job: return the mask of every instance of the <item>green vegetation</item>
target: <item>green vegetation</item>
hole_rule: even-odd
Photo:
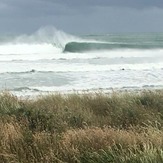
[[[117,163],[123,162],[128,163],[163,163],[163,93],[162,89],[157,91],[143,91],[139,93],[113,93],[107,95],[103,93],[85,94],[78,94],[62,95],[58,94],[39,97],[33,100],[29,99],[21,99],[9,93],[5,92],[0,95],[0,162],[3,163],[83,163],[106,163],[110,162]]]

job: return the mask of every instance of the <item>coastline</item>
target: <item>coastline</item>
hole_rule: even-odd
[[[111,94],[115,92],[119,94],[128,93],[140,93],[144,91],[158,91],[163,90],[163,86],[145,86],[143,87],[131,87],[115,88],[101,88],[83,89],[72,89],[62,90],[46,91],[42,91],[35,89],[29,90],[31,89],[27,89],[20,91],[15,91],[7,89],[3,90],[0,91],[1,92],[9,92],[14,95],[18,97],[19,98],[33,98],[37,99],[37,97],[42,96],[52,95],[59,94],[63,95],[72,94],[93,94],[100,93],[107,94]]]

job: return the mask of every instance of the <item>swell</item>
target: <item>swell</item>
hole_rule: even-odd
[[[21,74],[19,75],[23,74],[27,74],[40,73],[53,73],[56,71],[52,72],[54,71],[38,71],[34,69],[32,69],[28,71],[16,72],[12,71],[14,72],[6,72],[0,73],[1,74],[9,74],[14,75],[19,74],[17,75]]]
[[[109,43],[105,42],[107,43],[101,42],[70,42],[66,44],[64,49],[63,52],[73,52],[71,53],[80,52],[78,53],[83,52],[89,51],[106,50],[123,49],[143,49],[141,50],[150,49],[159,49],[163,47],[161,44],[143,43],[145,44],[131,43]]]
[[[14,71],[4,72],[0,72],[0,74],[1,78],[2,78],[7,75],[12,76],[17,75],[15,76],[24,75],[40,76],[45,75],[55,75],[62,74],[66,75],[70,73],[73,74],[81,73],[96,72],[109,72],[118,71],[116,72],[123,71],[143,71],[154,70],[161,71],[162,74],[163,69],[162,62],[160,63],[156,64],[151,63],[137,64],[122,64],[104,65],[92,65],[94,64],[87,65],[87,68],[83,68],[83,66],[78,66],[80,67],[75,66],[71,68],[65,67],[67,68],[54,70],[53,69],[45,70],[37,70],[33,69],[28,71],[20,71],[18,72]]]

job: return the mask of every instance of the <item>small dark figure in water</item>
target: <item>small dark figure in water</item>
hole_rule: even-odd
[[[35,70],[33,69],[29,72],[35,72]]]

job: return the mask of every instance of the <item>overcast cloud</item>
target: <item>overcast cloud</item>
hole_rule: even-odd
[[[39,28],[44,26],[51,25],[70,33],[85,34],[92,33],[100,33],[123,32],[163,32],[163,0],[0,0],[0,33],[30,33],[35,31]]]

